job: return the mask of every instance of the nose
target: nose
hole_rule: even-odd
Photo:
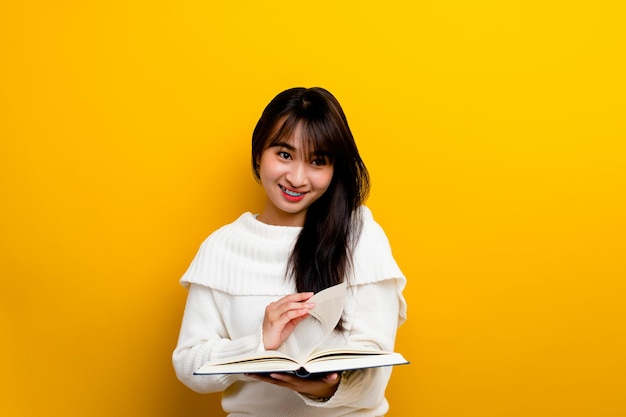
[[[287,172],[285,177],[290,186],[297,188],[304,186],[306,183],[306,167],[304,163],[299,162],[295,162],[290,165],[288,172]]]

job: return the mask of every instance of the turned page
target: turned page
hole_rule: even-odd
[[[315,303],[315,307],[309,311],[309,317],[295,328],[292,334],[286,341],[283,347],[279,349],[299,361],[304,361],[312,351],[322,344],[333,331],[340,319],[343,313],[347,289],[346,283],[343,283],[327,288],[313,295],[308,301]]]
[[[307,301],[315,303],[315,307],[308,313],[318,320],[322,325],[326,333],[330,333],[335,327],[339,321],[343,312],[344,308],[347,287],[345,281],[339,284],[325,289],[315,294]]]

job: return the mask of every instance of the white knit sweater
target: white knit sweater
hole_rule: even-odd
[[[392,368],[386,367],[344,372],[337,391],[328,402],[317,402],[287,389],[240,375],[193,376],[193,372],[208,360],[256,351],[261,344],[261,328],[266,305],[285,295],[296,292],[294,283],[284,277],[289,254],[301,228],[266,225],[250,213],[245,213],[234,222],[219,229],[206,239],[180,283],[190,288],[177,346],[173,354],[173,363],[178,378],[192,390],[202,393],[223,391],[222,406],[229,416],[290,417],[383,416],[389,408],[384,393]],[[348,343],[393,350],[397,327],[405,320],[406,306],[402,293],[406,280],[392,256],[388,240],[381,227],[375,222],[369,209],[362,206],[363,229],[355,251],[353,273],[348,278],[348,290],[343,318],[345,330],[341,333],[335,331],[323,341],[324,345]],[[320,333],[314,318],[306,318],[279,349],[290,353],[301,352],[319,344]]]

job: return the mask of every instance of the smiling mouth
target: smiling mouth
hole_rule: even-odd
[[[282,192],[291,197],[297,198],[303,196],[304,194],[305,193],[300,193],[289,190],[281,185],[279,185],[279,186],[282,191]]]

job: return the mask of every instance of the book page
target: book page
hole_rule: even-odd
[[[379,353],[371,352],[359,354],[353,353],[331,355],[327,357],[322,356],[305,365],[303,370],[299,370],[299,376],[306,376],[306,372],[313,373],[338,371],[354,369],[361,369],[375,367],[399,365],[410,363],[400,354],[395,352]]]
[[[292,372],[302,367],[297,362],[283,353],[278,351],[263,351],[250,354],[244,354],[231,357],[213,360],[206,363],[193,374],[198,375],[219,374],[240,373],[287,372]]]
[[[318,320],[322,325],[326,334],[329,334],[335,327],[339,321],[344,309],[347,285],[345,281],[341,283],[323,290],[313,295],[308,301],[315,303],[315,307],[309,311],[309,314]]]

